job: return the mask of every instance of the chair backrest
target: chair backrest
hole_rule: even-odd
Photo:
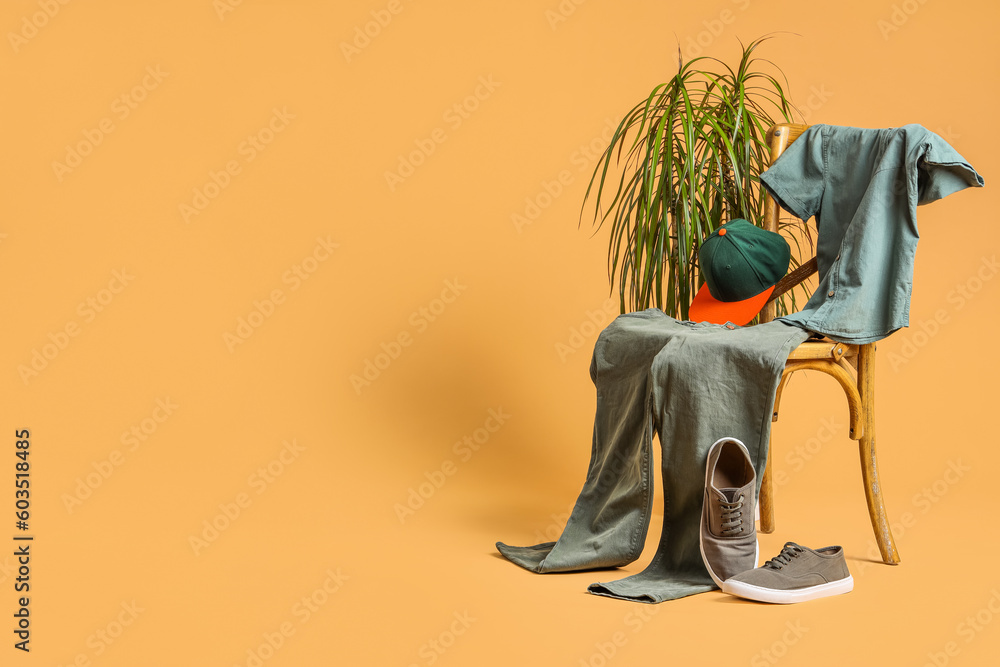
[[[802,264],[783,278],[775,287],[770,299],[760,312],[760,322],[769,322],[774,319],[776,312],[776,306],[775,301],[778,297],[803,281],[818,270],[816,258],[814,257]],[[810,127],[803,124],[783,123],[772,126],[766,136],[766,140],[770,147],[769,164],[773,164],[790,144]],[[777,232],[779,219],[780,209],[773,197],[766,193],[763,219],[764,227],[770,231]]]

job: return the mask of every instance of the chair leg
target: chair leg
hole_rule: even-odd
[[[773,507],[772,470],[771,462],[772,458],[769,443],[767,460],[760,490],[758,506],[760,511],[760,533],[772,534],[775,529]]]
[[[887,564],[896,565],[901,561],[895,547],[882,498],[877,466],[874,409],[874,344],[865,344],[860,347],[858,361],[858,386],[863,408],[864,433],[859,442],[863,481],[869,513],[876,539],[883,561]]]

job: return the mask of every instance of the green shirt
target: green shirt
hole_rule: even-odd
[[[776,319],[826,335],[837,341],[859,344],[877,341],[908,324],[914,257],[919,236],[915,208],[970,186],[982,187],[985,181],[943,138],[919,125],[911,124],[897,128],[871,129],[814,124],[802,134],[760,178],[764,186],[782,208],[805,221],[815,215],[818,232],[817,255],[819,281],[816,289],[801,311]]]

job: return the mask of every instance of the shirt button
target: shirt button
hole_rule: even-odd
[[[835,293],[834,291],[830,291],[828,294],[828,297],[832,297],[836,294]]]
[[[725,324],[725,328],[732,330],[736,327],[732,324],[730,323],[726,323],[728,324]]]

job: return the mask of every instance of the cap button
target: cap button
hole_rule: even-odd
[[[721,236],[724,236],[726,233],[726,229],[724,228],[720,228],[718,233],[720,237]]]

